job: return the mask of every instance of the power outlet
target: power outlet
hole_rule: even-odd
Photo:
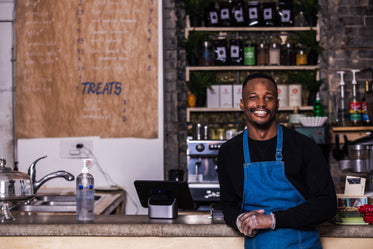
[[[61,141],[60,146],[60,156],[61,158],[70,159],[75,159],[88,158],[89,156],[85,149],[84,148],[89,149],[87,150],[92,151],[93,147],[93,142],[90,140],[70,140],[68,141]],[[77,148],[78,143],[83,145],[82,149]]]

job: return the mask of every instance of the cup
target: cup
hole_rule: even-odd
[[[227,140],[231,139],[237,135],[237,130],[235,129],[230,129],[226,131],[225,134],[225,139]]]
[[[215,139],[220,140],[224,140],[225,138],[225,129],[221,128],[218,128],[217,131],[216,136],[217,134],[217,138]]]

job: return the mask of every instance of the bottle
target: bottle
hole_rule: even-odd
[[[322,117],[324,116],[324,112],[322,104],[321,104],[319,92],[317,92],[316,97],[315,103],[313,107],[313,116],[316,117]]]
[[[292,44],[289,42],[288,42],[282,46],[281,51],[281,65],[296,65],[296,54]]]
[[[280,65],[280,45],[276,43],[272,43],[269,49],[269,65]]]
[[[369,126],[370,124],[370,120],[368,114],[366,98],[366,93],[370,91],[369,87],[369,83],[367,80],[365,83],[365,93],[362,102],[361,107],[362,105],[362,121],[364,126]]]
[[[265,66],[268,65],[269,61],[269,53],[267,44],[266,44],[263,42],[261,42],[256,49],[256,51],[257,65],[261,66]]]
[[[250,66],[254,66],[255,64],[255,45],[253,44],[249,41],[247,41],[244,46],[244,65]]]
[[[344,89],[345,84],[343,76],[344,75],[344,71],[337,71],[337,73],[339,73],[341,77],[340,84],[340,94],[339,96],[335,96],[337,97],[337,102],[336,100],[337,106],[337,118],[336,123],[337,121],[337,126],[348,126],[349,124],[349,115],[347,105],[347,98],[345,94],[345,87]]]
[[[357,94],[357,86],[356,75],[355,77],[356,72],[359,72],[359,70],[351,70],[353,74],[352,87],[352,95],[351,100],[349,104],[349,114],[350,126],[358,126],[362,125],[361,112],[361,103],[358,99]]]
[[[91,163],[91,159],[83,159],[83,168],[76,181],[76,219],[79,221],[94,221],[94,178],[88,171],[88,167]]]
[[[303,46],[301,46],[297,54],[296,55],[296,65],[298,66],[307,65],[308,61],[307,63],[307,55],[304,51],[302,47]]]
[[[212,42],[208,41],[203,41],[202,43],[201,56],[199,60],[199,66],[213,66],[215,63],[215,56]]]

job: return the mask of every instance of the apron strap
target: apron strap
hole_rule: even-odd
[[[276,153],[275,158],[276,156],[276,161],[282,161],[282,150],[283,134],[281,126],[278,123],[277,126],[277,142]],[[250,157],[248,142],[247,129],[245,129],[243,135],[243,144],[244,156],[245,164],[247,164],[251,162]]]
[[[283,138],[282,129],[280,125],[278,123],[277,125],[277,139],[276,156],[276,161],[282,161],[282,144]]]

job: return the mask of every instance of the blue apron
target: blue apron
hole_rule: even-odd
[[[245,162],[243,166],[244,168],[244,186],[242,208],[242,212],[246,212],[259,209],[264,209],[266,214],[279,210],[284,210],[296,206],[305,201],[304,197],[298,191],[288,180],[285,175],[284,163],[282,160],[282,145],[283,137],[281,125],[277,125],[278,134],[277,136],[276,161],[255,162],[251,163],[248,143],[247,130],[244,131],[243,138],[243,145]],[[300,230],[289,228],[282,228],[273,230],[258,230],[258,234],[254,238],[245,237],[245,249],[253,248],[264,249],[266,248],[271,249],[291,249],[300,248],[304,249],[309,248],[321,248],[320,238],[317,229],[305,230]]]

